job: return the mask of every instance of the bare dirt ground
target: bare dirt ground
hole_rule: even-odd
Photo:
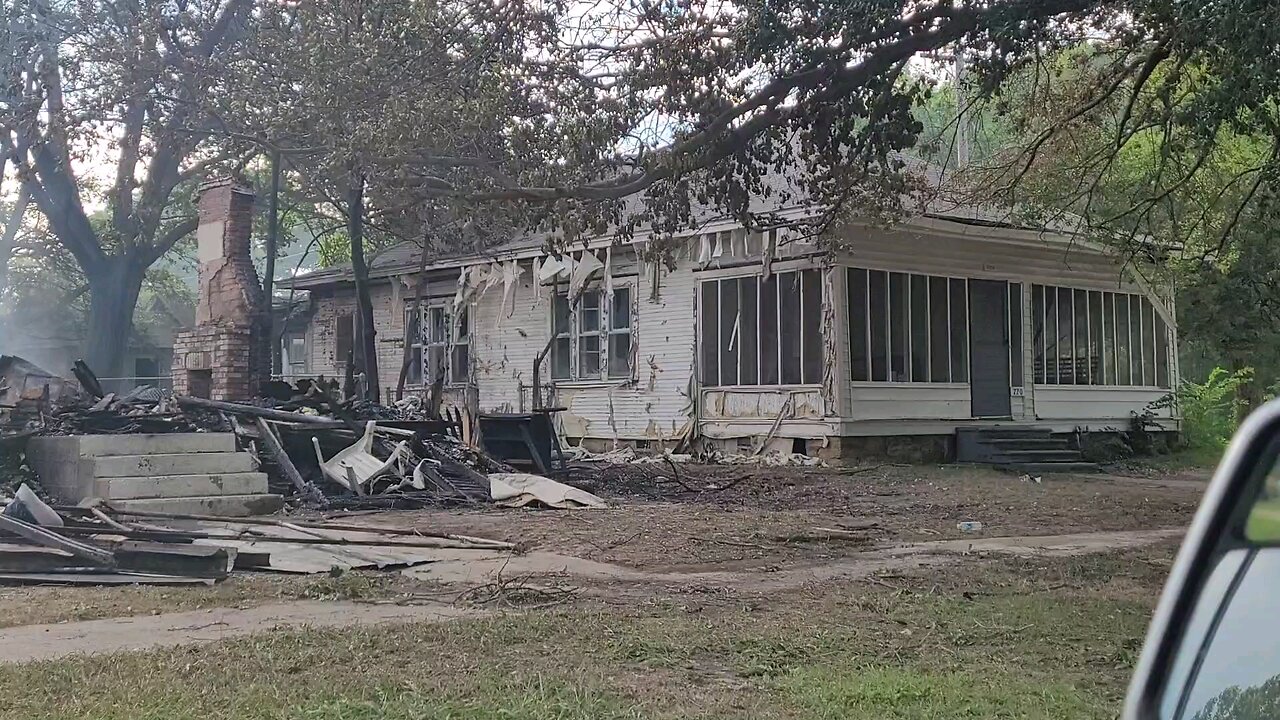
[[[980,537],[1039,535],[1177,527],[1185,525],[1199,501],[1205,482],[1182,477],[1166,482],[1162,477],[1048,476],[1037,482],[990,469],[965,466],[886,467],[862,472],[830,468],[752,468],[727,466],[692,466],[682,469],[682,481],[705,491],[672,493],[659,500],[638,498],[623,485],[623,500],[607,486],[602,493],[617,502],[611,509],[559,514],[536,510],[472,510],[381,513],[360,521],[493,537],[538,549],[646,570],[682,570],[727,564],[758,567],[787,561],[831,559],[903,543],[975,537],[956,528],[960,521],[982,522]]]
[[[749,590],[769,592],[954,562],[962,553],[966,561],[991,555],[1075,554],[1172,541],[1190,518],[1203,488],[1203,479],[1158,475],[1044,477],[1040,483],[982,468],[932,466],[869,469],[704,467],[681,468],[680,485],[664,483],[661,490],[624,477],[598,490],[614,504],[609,509],[582,511],[468,509],[378,513],[344,517],[344,521],[487,536],[519,543],[526,552],[514,557],[466,551],[442,554],[441,561],[405,572],[357,572],[335,577],[240,574],[212,588],[0,588],[0,628],[228,608],[241,610],[298,601],[437,604],[448,605],[475,586],[500,585],[522,577],[559,577],[595,599],[734,594]],[[189,623],[182,619],[157,618],[169,636]],[[980,533],[962,533],[955,525],[962,520],[984,523]],[[305,622],[308,615],[299,604],[298,619]]]

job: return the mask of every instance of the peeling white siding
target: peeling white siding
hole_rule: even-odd
[[[678,253],[676,270],[663,270],[654,302],[652,267],[642,266],[631,248],[613,248],[613,285],[633,288],[635,368],[631,379],[556,383],[556,404],[567,409],[559,415],[566,436],[600,441],[671,440],[692,429],[694,407],[698,406],[697,431],[707,438],[758,437],[770,432],[780,412],[784,417],[776,432],[779,438],[816,438],[831,434],[870,435],[950,433],[958,426],[972,423],[968,384],[850,383],[844,266],[955,277],[998,279],[1022,283],[1024,397],[1011,397],[1013,421],[1057,427],[1119,427],[1167,391],[1142,388],[1032,386],[1031,283],[1040,283],[1092,289],[1142,292],[1140,287],[1123,279],[1119,261],[1087,248],[995,239],[985,228],[966,227],[963,233],[854,227],[844,231],[843,248],[823,283],[828,312],[824,321],[829,382],[822,386],[709,388],[699,391],[696,386],[698,281],[742,274],[759,269],[728,253],[700,271],[695,265],[700,243],[696,238]],[[550,339],[553,288],[538,283],[525,259],[510,318],[500,283],[472,301],[472,389],[480,411],[515,412],[532,408],[533,361]],[[313,293],[314,310],[309,331],[312,372],[341,376],[343,368],[334,348],[334,322],[339,313],[354,312],[354,290],[349,284]],[[399,371],[403,344],[403,310],[414,294],[409,287],[394,293],[389,282],[372,287],[383,388],[394,388]],[[457,270],[437,273],[425,296],[436,301],[454,297]],[[774,271],[822,265],[819,259],[787,259],[799,246],[790,245],[775,263]],[[543,364],[542,382],[551,382],[549,361]]]
[[[687,259],[673,272],[662,272],[658,302],[651,302],[652,280],[629,249],[615,249],[613,260],[614,286],[632,286],[635,312],[633,331],[637,362],[631,380],[557,382],[556,397],[560,406],[567,409],[561,416],[567,436],[625,440],[641,439],[660,440],[678,435],[690,420],[688,390],[693,369],[695,335],[693,274]],[[482,410],[517,411],[521,406],[520,385],[526,386],[523,408],[530,408],[533,362],[550,337],[552,287],[538,286],[530,273],[525,274],[517,291],[515,315],[507,319],[501,308],[501,287],[495,288],[475,302],[475,376]],[[550,382],[549,362],[543,362],[542,382]],[[600,279],[595,279],[590,287],[599,287]]]

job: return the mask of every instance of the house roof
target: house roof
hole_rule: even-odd
[[[967,204],[939,195],[927,199],[917,210],[918,217],[989,227],[1035,232],[1064,239],[1079,239],[1085,226],[1083,219],[1066,216],[1051,222],[1036,224],[1016,221],[1008,209]],[[477,263],[541,256],[557,233],[545,231],[524,233],[482,251],[465,250],[442,254],[429,262],[427,272],[442,272]],[[752,197],[751,212],[759,214],[771,213],[791,221],[803,220],[819,213],[819,208],[801,198],[802,192],[793,175],[774,171],[761,177],[765,189]],[[420,260],[421,246],[412,242],[401,242],[377,253],[369,262],[369,278],[380,279],[416,271]],[[351,265],[345,263],[277,282],[277,286],[310,289],[352,281]],[[691,236],[725,229],[737,223],[717,209],[707,204],[698,204],[691,210],[696,226],[686,233]],[[941,187],[943,176],[942,168],[904,156],[910,166],[924,177],[929,187]],[[585,245],[593,248],[606,246],[615,240],[613,234],[607,233],[588,240]],[[633,241],[645,240],[650,233],[644,227],[635,233]],[[638,205],[640,200],[633,197],[628,203]]]

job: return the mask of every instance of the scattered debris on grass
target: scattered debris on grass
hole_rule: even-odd
[[[239,569],[311,574],[340,570],[404,568],[436,560],[441,549],[512,553],[517,549],[514,544],[485,538],[435,532],[269,518],[241,518],[114,509],[106,506],[80,507],[50,507],[24,487],[0,515],[0,583],[27,584],[212,584]]]

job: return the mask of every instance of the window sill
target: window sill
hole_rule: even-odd
[[[446,389],[462,389],[466,388],[477,387],[477,383],[469,382],[457,383],[447,382],[442,385]],[[411,390],[418,391],[426,391],[430,386],[419,383],[415,384],[406,383],[405,388],[406,392]]]
[[[783,384],[781,385],[704,385],[700,388],[705,391],[735,391],[778,392],[823,390],[823,386],[819,384]]]
[[[968,389],[971,385],[967,382],[920,382],[912,381],[908,382],[882,381],[850,381],[849,385],[855,388],[885,388],[889,389],[898,388],[925,388],[948,389]]]
[[[597,388],[620,387],[633,384],[636,381],[632,378],[615,378],[617,379],[599,380],[551,380],[549,383],[558,388],[573,389],[586,389]]]

